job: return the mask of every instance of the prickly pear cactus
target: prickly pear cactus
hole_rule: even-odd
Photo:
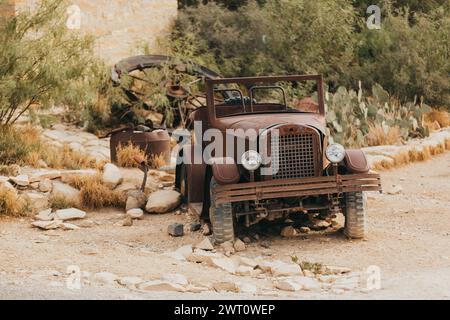
[[[328,92],[325,96],[326,108],[327,113],[326,118],[329,132],[334,141],[349,146],[365,146],[365,138],[369,131],[370,125],[378,125],[387,133],[389,129],[396,126],[400,129],[401,137],[405,140],[411,137],[419,137],[428,136],[429,133],[423,122],[424,115],[432,110],[431,108],[422,102],[418,103],[416,99],[412,102],[402,104],[397,100],[393,98],[378,84],[374,85],[370,96],[365,97],[360,81],[358,91],[350,90],[340,86],[334,94]]]

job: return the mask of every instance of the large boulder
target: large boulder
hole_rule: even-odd
[[[120,184],[123,180],[123,176],[119,168],[113,164],[109,163],[104,166],[102,179],[103,183],[111,189],[113,189]]]
[[[35,192],[29,192],[24,194],[24,198],[29,204],[30,205],[33,212],[39,212],[49,208],[49,201],[48,197],[44,194]]]
[[[156,213],[160,214],[169,212],[173,210],[178,207],[181,201],[181,195],[179,192],[172,190],[161,190],[151,194],[148,198],[145,210],[150,213]]]
[[[137,190],[136,191],[132,191],[128,193],[128,196],[126,204],[126,211],[128,211],[134,209],[138,209],[144,208],[146,204],[147,198],[144,192]]]
[[[80,202],[80,191],[73,187],[69,185],[62,183],[58,181],[53,181],[53,187],[52,192],[51,194],[53,198],[61,198],[65,199],[69,202],[75,204],[79,204]]]

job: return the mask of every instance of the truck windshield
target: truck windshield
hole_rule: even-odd
[[[306,113],[320,113],[317,84],[311,81],[305,82],[281,81],[273,84],[261,83],[251,83],[239,84],[235,83],[229,84],[219,84],[214,87],[214,106],[217,118],[253,113],[281,113],[285,112]]]

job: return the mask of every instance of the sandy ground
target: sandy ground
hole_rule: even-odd
[[[371,266],[377,266],[381,272],[381,289],[368,291],[363,288],[342,292],[327,291],[290,293],[274,290],[271,280],[234,276],[215,268],[172,259],[162,254],[186,244],[194,244],[203,239],[201,232],[189,233],[181,238],[171,238],[166,231],[169,224],[173,222],[190,223],[192,218],[187,215],[170,214],[155,216],[148,215],[144,220],[135,222],[133,228],[114,225],[122,219],[121,212],[109,210],[89,214],[88,218],[99,223],[93,228],[70,231],[41,231],[30,227],[30,219],[18,219],[4,218],[0,222],[0,299],[262,299],[320,299],[450,299],[450,152],[427,161],[381,173],[385,190],[394,184],[401,185],[403,190],[400,194],[394,195],[370,193],[368,198],[369,236],[365,241],[349,241],[339,232],[292,239],[271,236],[252,243],[242,255],[250,257],[263,256],[270,260],[290,261],[291,256],[297,256],[300,260],[347,267],[359,272],[364,272]],[[149,280],[159,279],[163,273],[182,273],[193,283],[199,285],[206,285],[223,280],[247,282],[256,285],[260,292],[256,295],[248,294],[218,293],[207,291],[199,294],[171,292],[144,292],[116,287],[109,287],[83,283],[81,289],[71,290],[66,287],[67,267],[76,265],[83,271],[93,273],[106,271],[122,276],[137,276]],[[265,248],[261,246],[262,241],[269,247]]]

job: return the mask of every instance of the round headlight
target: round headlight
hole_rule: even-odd
[[[333,163],[339,163],[344,160],[345,156],[345,149],[342,145],[335,143],[329,145],[326,150],[326,156],[329,161]]]
[[[245,169],[249,170],[250,171],[254,171],[258,169],[261,165],[262,164],[262,160],[261,155],[257,152],[253,150],[251,150],[246,152],[242,155],[241,162]]]

